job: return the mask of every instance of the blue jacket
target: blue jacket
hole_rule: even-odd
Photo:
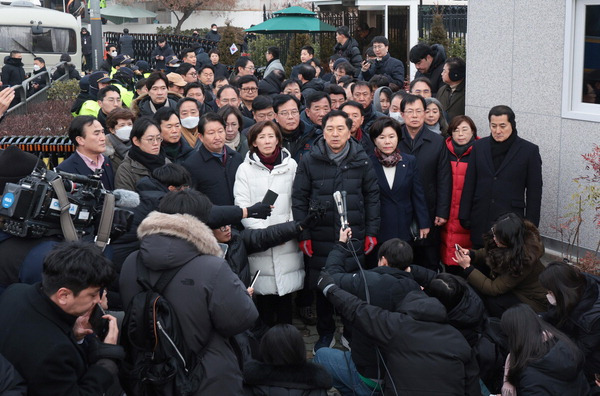
[[[80,175],[85,176],[91,176],[94,172],[85,163],[81,157],[75,152],[55,168],[56,170]],[[110,159],[106,157],[102,166],[103,172],[101,179],[106,190],[114,190],[114,177],[113,168]]]

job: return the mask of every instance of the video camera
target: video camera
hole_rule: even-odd
[[[52,182],[61,178],[70,205],[69,210],[73,223],[78,233],[84,234],[89,232],[89,227],[93,224],[95,216],[101,212],[103,199],[107,192],[103,187],[98,172],[90,177],[62,172],[49,171],[43,168],[38,168],[17,183],[6,183],[0,207],[0,216],[4,217],[3,231],[15,236],[37,238],[61,233],[60,215],[61,211],[59,200]]]

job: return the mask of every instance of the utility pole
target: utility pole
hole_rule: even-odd
[[[91,7],[90,10],[91,34],[92,38],[92,51],[93,69],[94,71],[98,70],[103,59],[103,44],[102,25],[100,11],[100,4],[99,0],[90,0]]]

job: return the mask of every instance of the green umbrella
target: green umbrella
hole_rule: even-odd
[[[322,32],[335,32],[336,28],[333,26],[321,21],[316,17],[316,13],[310,11],[302,7],[294,6],[275,12],[274,17],[264,22],[245,30],[246,32],[261,33],[299,33]]]
[[[107,19],[116,24],[121,24],[130,20],[140,18],[156,17],[156,13],[140,8],[130,6],[122,5],[112,5],[101,10],[101,16]]]

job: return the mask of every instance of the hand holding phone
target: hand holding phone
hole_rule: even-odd
[[[251,283],[249,287],[249,288],[253,288],[256,281],[261,271],[259,270],[257,270],[257,271],[253,277],[251,281]]]

